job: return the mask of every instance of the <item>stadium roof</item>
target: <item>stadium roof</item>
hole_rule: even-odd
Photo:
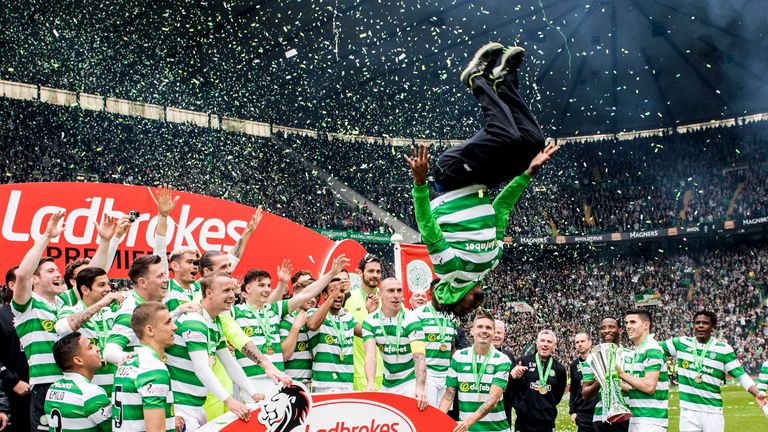
[[[764,72],[768,64],[768,15],[760,0],[707,1],[695,0],[410,0],[406,1],[340,0],[293,1],[267,0],[240,2],[139,0],[135,1],[9,1],[0,12],[0,78],[306,128],[377,135],[453,138],[467,137],[474,131],[481,114],[473,98],[458,82],[458,72],[477,46],[490,40],[523,45],[527,51],[522,88],[548,135],[560,136],[652,128],[756,113],[768,109],[768,88]]]

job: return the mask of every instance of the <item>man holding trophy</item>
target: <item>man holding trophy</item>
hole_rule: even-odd
[[[721,392],[721,387],[728,373],[738,380],[743,388],[753,396],[760,408],[766,405],[765,395],[759,392],[753,380],[746,374],[733,349],[727,342],[713,338],[712,333],[717,324],[717,315],[710,311],[699,311],[694,316],[694,337],[676,337],[662,342],[661,346],[665,355],[673,357],[677,361],[680,390],[680,432],[723,432],[725,425]]]
[[[652,326],[652,318],[649,311],[642,309],[632,309],[625,314],[625,325],[628,337],[634,345],[634,350],[631,354],[631,362],[628,366],[623,366],[621,361],[615,362],[619,377],[624,383],[621,387],[629,393],[629,405],[632,416],[629,423],[629,432],[666,432],[668,427],[668,412],[669,386],[667,369],[662,348],[650,333]]]
[[[624,395],[621,390],[621,382],[615,367],[617,363],[623,363],[626,369],[627,363],[631,363],[631,351],[620,346],[621,326],[616,318],[606,317],[601,322],[599,332],[603,343],[593,349],[583,365],[582,396],[586,401],[598,395],[593,420],[594,430],[598,432],[627,432],[629,427],[629,419],[631,415]]]

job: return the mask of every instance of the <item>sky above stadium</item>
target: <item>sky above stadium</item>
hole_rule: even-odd
[[[490,40],[522,45],[527,51],[521,88],[549,137],[651,128],[744,115],[768,110],[768,86],[762,72],[768,65],[768,14],[759,0],[710,1],[692,0],[424,0],[394,1],[348,0],[219,2],[215,1],[56,1],[0,0],[0,78],[298,127],[381,136],[460,138],[469,136],[477,128],[481,113],[473,97],[458,82],[458,73],[477,47]]]

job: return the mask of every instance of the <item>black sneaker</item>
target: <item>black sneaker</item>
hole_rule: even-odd
[[[516,75],[523,60],[524,59],[525,51],[522,47],[514,46],[506,48],[501,58],[500,64],[492,70],[492,77],[494,81],[494,88],[509,74],[514,74]]]
[[[500,43],[492,42],[483,46],[477,51],[472,59],[462,72],[460,76],[460,81],[466,86],[471,89],[475,77],[485,74],[490,76],[493,69],[498,59],[502,54],[504,47]]]

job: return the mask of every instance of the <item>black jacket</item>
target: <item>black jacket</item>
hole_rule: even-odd
[[[15,329],[13,322],[13,317],[10,305],[0,306],[0,348],[0,380],[2,382],[3,388],[6,393],[12,392],[13,387],[21,380],[29,383],[29,368],[26,357],[20,346],[20,341]]]
[[[583,414],[594,415],[595,408],[599,398],[595,397],[589,400],[584,400],[582,396],[582,360],[577,355],[577,358],[571,362],[569,370],[570,374],[570,389],[569,410],[569,414],[579,413]]]
[[[553,428],[557,415],[557,406],[560,402],[564,394],[567,382],[567,376],[565,368],[554,358],[551,371],[546,383],[548,391],[544,396],[538,392],[538,375],[535,355],[529,355],[518,359],[523,365],[529,368],[520,379],[511,380],[514,390],[514,406],[518,420],[534,422],[543,426],[551,424]]]
[[[510,375],[503,397],[504,410],[510,425],[512,424],[511,415],[511,410],[514,404],[515,392],[513,382],[512,384],[513,379]],[[499,350],[510,358],[511,364],[513,369],[517,363],[515,358],[512,353],[505,349]]]

